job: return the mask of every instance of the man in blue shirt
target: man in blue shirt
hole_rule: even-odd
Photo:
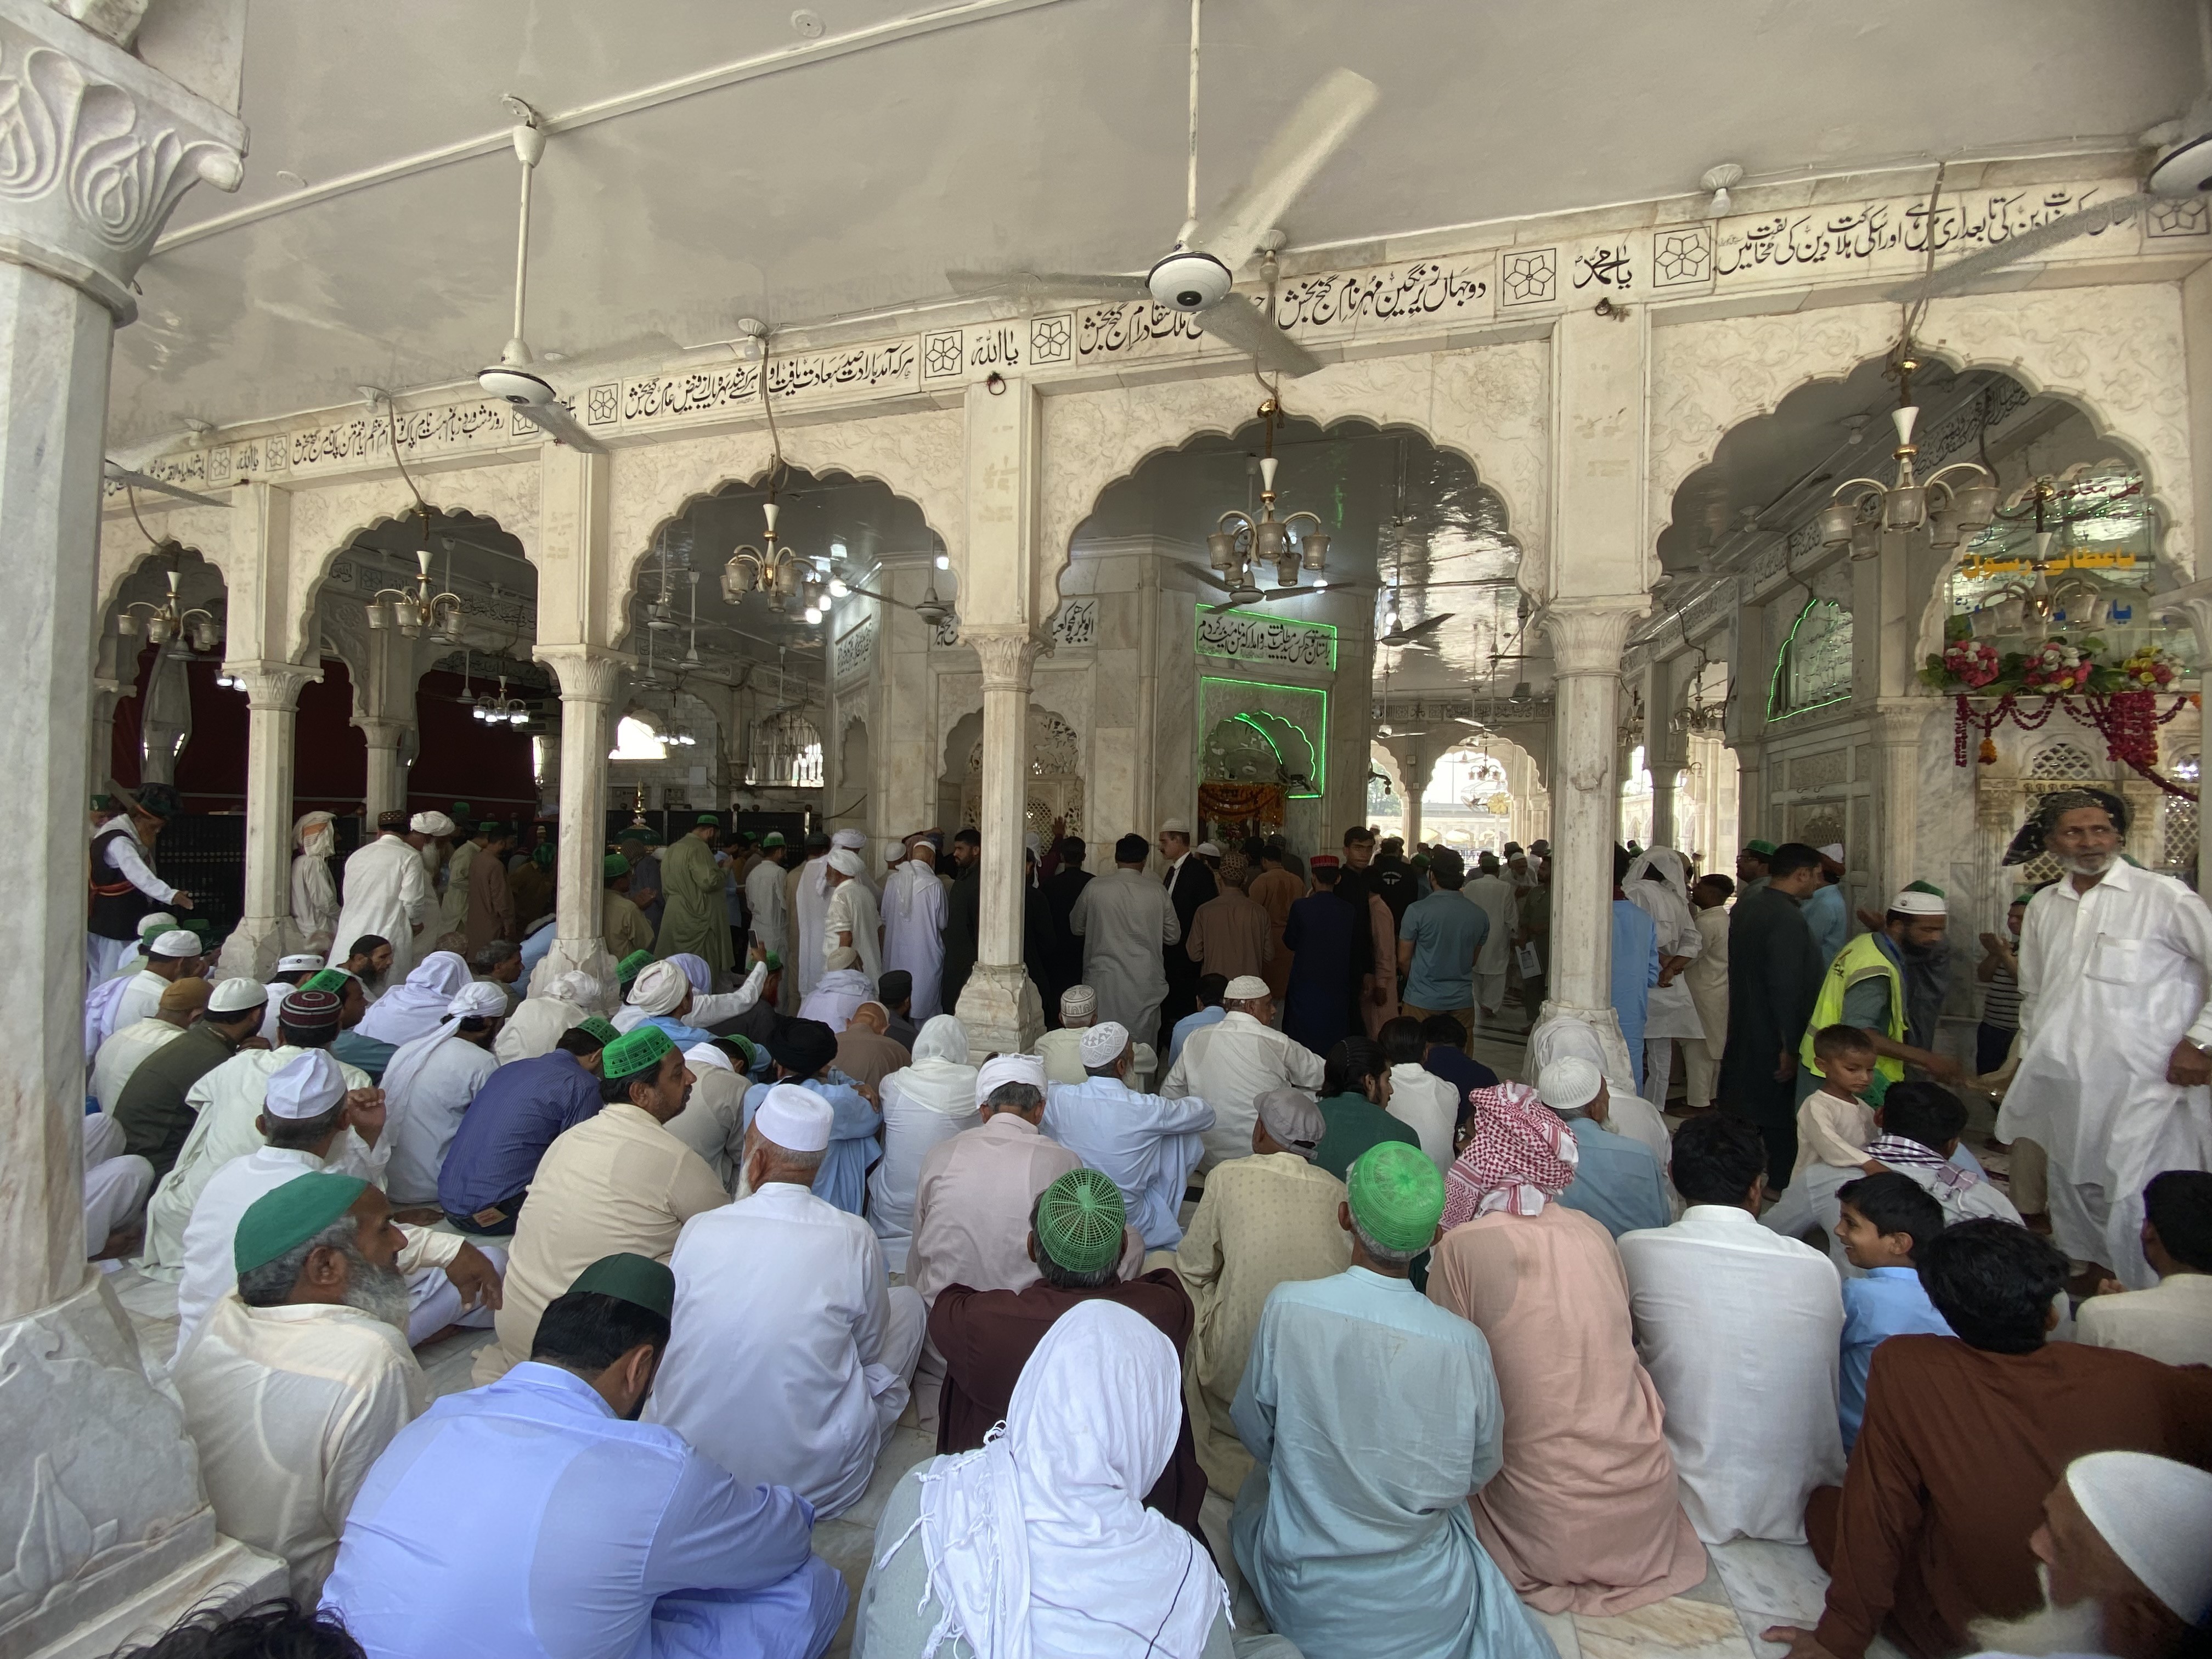
[[[632,1254],[598,1261],[544,1311],[528,1360],[492,1384],[441,1400],[396,1437],[370,1471],[349,1513],[320,1606],[338,1615],[372,1659],[442,1659],[455,1654],[815,1655],[831,1641],[849,1599],[842,1575],[811,1551],[812,1507],[785,1486],[743,1486],[666,1427],[637,1422],[668,1341],[675,1282],[668,1267]]]
[[[501,1237],[514,1233],[519,1210],[546,1149],[559,1134],[596,1114],[600,1106],[599,1054],[614,1034],[609,1023],[594,1017],[563,1034],[550,1054],[501,1065],[490,1073],[466,1108],[439,1174],[439,1205],[456,1228],[468,1233]]]
[[[854,1215],[861,1215],[868,1170],[882,1157],[882,1115],[869,1093],[834,1066],[838,1039],[827,1024],[813,1019],[793,1018],[785,1021],[766,1046],[773,1064],[768,1080],[750,1085],[743,1105],[743,1121],[748,1127],[775,1083],[791,1083],[803,1087],[829,1102],[833,1112],[832,1139],[811,1188],[817,1197]]]
[[[1889,1336],[1912,1334],[1952,1335],[1953,1332],[1921,1285],[1916,1266],[1920,1248],[1945,1228],[1942,1208],[1929,1192],[1908,1176],[1890,1171],[1852,1181],[1838,1190],[1842,1212],[1837,1232],[1849,1261],[1864,1274],[1842,1285],[1844,1320],[1841,1340],[1838,1397],[1839,1425],[1847,1455],[1855,1443],[1864,1414],[1868,1379],[1875,1346]]]
[[[1658,1159],[1648,1146],[1604,1127],[1609,1098],[1602,1073],[1595,1062],[1575,1054],[1552,1060],[1539,1074],[1538,1091],[1544,1103],[1566,1122],[1576,1140],[1578,1156],[1572,1182],[1559,1196],[1558,1202],[1596,1218],[1615,1239],[1629,1231],[1668,1227],[1673,1218]]]
[[[1660,963],[1656,923],[1644,910],[1626,899],[1620,884],[1634,859],[1624,848],[1615,847],[1614,884],[1611,909],[1612,928],[1611,1000],[1626,1046],[1638,1091],[1642,1090],[1650,989],[1658,982]]]
[[[1191,1033],[1219,1022],[1225,1017],[1224,1000],[1227,979],[1220,974],[1206,974],[1198,978],[1195,988],[1200,1006],[1197,1011],[1176,1021],[1172,1030],[1167,1066],[1171,1070]]]
[[[1487,915],[1463,893],[1466,867],[1458,852],[1444,848],[1432,854],[1429,873],[1437,890],[1407,906],[1399,928],[1399,971],[1404,981],[1401,1001],[1403,1016],[1424,1019],[1437,1014],[1451,1014],[1466,1030],[1474,1029],[1474,962],[1491,930]]]

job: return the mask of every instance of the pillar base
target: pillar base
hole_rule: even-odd
[[[588,1014],[611,1015],[621,1002],[617,963],[599,939],[556,939],[555,944],[531,975],[526,995],[549,994],[547,988],[554,978],[570,970],[580,971],[593,979],[602,989],[598,1002],[586,1010]]]
[[[220,1535],[201,1485],[196,1453],[178,1406],[147,1377],[130,1321],[104,1279],[95,1274],[63,1301],[0,1325],[0,1417],[9,1427],[0,1441],[0,1540],[15,1540],[7,1571],[0,1572],[0,1655],[76,1659],[110,1653],[121,1639],[162,1627],[196,1602],[216,1597],[238,1607],[286,1589],[285,1565]]]
[[[1556,1018],[1571,1018],[1592,1027],[1607,1057],[1606,1070],[1609,1075],[1637,1076],[1615,1011],[1609,1006],[1599,1008],[1582,1007],[1548,999],[1543,1003],[1538,1025]],[[1532,1074],[1527,1080],[1533,1085],[1536,1079]]]
[[[962,991],[956,1012],[966,1033],[972,1054],[1025,1053],[1033,1048],[1045,1030],[1042,998],[1023,967],[976,964]]]
[[[304,953],[307,949],[307,939],[289,916],[273,918],[244,918],[223,942],[214,975],[215,978],[248,977],[267,983],[273,979],[277,960],[284,955]]]

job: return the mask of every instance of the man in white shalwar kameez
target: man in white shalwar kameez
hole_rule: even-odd
[[[204,958],[198,936],[185,929],[173,929],[156,936],[147,946],[148,966],[124,982],[121,990],[107,1006],[97,1035],[102,1043],[114,1033],[157,1014],[162,996],[175,980],[198,975]]]
[[[1519,895],[1513,884],[1493,866],[1486,863],[1480,874],[1463,885],[1463,896],[1485,912],[1490,926],[1474,961],[1474,1000],[1480,1017],[1495,1016],[1503,1007],[1511,955],[1511,940],[1518,930]]]
[[[491,981],[474,981],[463,987],[448,1005],[447,1019],[437,1029],[400,1047],[380,1079],[391,1121],[392,1151],[386,1186],[396,1203],[404,1206],[437,1204],[438,1178],[465,1111],[499,1062],[491,1049],[507,1009],[503,989]]]
[[[834,848],[828,862],[831,884],[822,942],[824,958],[842,946],[855,952],[858,968],[872,987],[883,972],[879,913],[874,893],[864,878],[859,854],[848,848]]]
[[[1115,869],[1087,883],[1070,909],[1069,929],[1083,939],[1083,981],[1097,991],[1098,1019],[1120,1024],[1130,1033],[1147,1036],[1158,1030],[1160,1006],[1168,991],[1162,948],[1182,939],[1182,927],[1165,885],[1144,873],[1150,848],[1144,837],[1133,834],[1122,836],[1115,847]]]
[[[385,975],[387,985],[401,982],[422,953],[418,933],[434,906],[428,878],[419,850],[430,832],[425,828],[407,828],[409,821],[400,813],[388,812],[379,816],[379,836],[349,856],[344,871],[344,902],[335,929],[327,966],[342,967],[351,941],[369,934],[388,941],[394,960]],[[422,814],[415,821],[419,826],[442,815]]]
[[[2067,875],[2036,894],[2027,908],[2019,954],[2021,1001],[2017,1069],[1997,1121],[1999,1139],[2027,1138],[2049,1153],[2049,1210],[2054,1241],[2074,1261],[2100,1263],[2133,1291],[2156,1282],[2137,1244],[2143,1219],[2142,1190],[2151,1176],[2168,1170],[2212,1167],[2212,911],[2179,881],[2130,866],[2119,854],[2125,808],[2102,792],[2070,791],[2045,797],[2040,817],[2044,844]]]
[[[295,826],[295,840],[301,849],[293,860],[290,874],[291,918],[310,945],[319,939],[334,943],[339,909],[337,890],[329,868],[336,847],[333,815],[323,811],[304,814]]]
[[[838,830],[831,838],[830,848],[805,861],[796,873],[794,902],[795,917],[793,944],[799,973],[795,990],[802,1001],[824,971],[824,933],[830,899],[830,854],[842,848],[855,850],[865,845],[865,838],[859,831]]]
[[[940,990],[943,958],[942,936],[945,915],[945,891],[934,869],[937,848],[933,837],[917,839],[908,857],[891,871],[886,880],[880,909],[884,929],[883,963],[885,969],[902,969],[911,975],[910,1017],[918,1025],[941,1012]]]
[[[1689,902],[1686,862],[1675,849],[1655,846],[1632,862],[1620,890],[1626,898],[1654,920],[1661,965],[1659,981],[1648,993],[1642,1075],[1648,1097],[1663,1106],[1668,1093],[1674,1042],[1694,1043],[1703,1041],[1705,1027],[1682,972],[1703,950],[1704,938]]]
[[[764,951],[788,957],[789,942],[783,890],[786,844],[781,833],[771,831],[763,839],[761,860],[746,874],[744,885],[752,939]]]
[[[743,1483],[787,1486],[812,1504],[817,1522],[842,1514],[866,1493],[880,1449],[905,1407],[926,1325],[921,1297],[911,1286],[889,1287],[878,1243],[866,1222],[818,1199],[810,1188],[829,1146],[834,1115],[830,1102],[793,1084],[769,1089],[747,1132],[748,1198],[687,1220],[669,1261],[677,1284],[670,1343],[645,1419],[670,1427]]]
[[[1224,1160],[1250,1156],[1259,1097],[1285,1087],[1313,1094],[1320,1089],[1325,1061],[1270,1024],[1274,1007],[1265,979],[1245,975],[1228,982],[1224,1000],[1224,1018],[1192,1032],[1158,1092],[1170,1101],[1196,1096],[1214,1109],[1214,1125],[1203,1133],[1206,1150],[1199,1166],[1207,1172]]]
[[[1123,1196],[1128,1224],[1142,1234],[1147,1250],[1173,1250],[1183,1234],[1178,1214],[1189,1176],[1206,1151],[1204,1133],[1214,1125],[1214,1112],[1206,1101],[1193,1097],[1172,1101],[1131,1087],[1134,1058],[1127,1030],[1109,1020],[1085,1030],[1079,1049],[1087,1073],[1083,1084],[1050,1085],[1043,1132],[1113,1180]]]
[[[116,1030],[101,1043],[88,1080],[88,1089],[103,1113],[112,1113],[125,1086],[145,1058],[179,1036],[205,1012],[210,988],[205,980],[195,976],[180,980],[165,988],[161,1004],[154,1015]]]

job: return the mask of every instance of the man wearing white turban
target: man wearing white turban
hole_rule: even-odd
[[[344,902],[334,927],[327,965],[343,967],[349,944],[371,934],[389,942],[393,962],[386,972],[386,983],[402,981],[418,958],[417,940],[426,916],[433,908],[433,894],[421,850],[430,840],[430,832],[416,825],[442,815],[423,814],[412,823],[400,812],[386,812],[378,817],[379,836],[349,856],[344,869]]]
[[[855,952],[859,971],[872,984],[882,974],[881,922],[875,895],[866,881],[859,852],[849,847],[835,845],[828,860],[829,902],[826,908],[822,944],[824,958],[841,947]],[[858,833],[841,830],[841,836]]]
[[[881,908],[884,933],[883,960],[886,969],[906,970],[911,976],[911,1018],[922,1022],[941,1011],[940,988],[946,902],[945,885],[936,872],[937,840],[925,836],[914,842],[910,854],[886,878]]]
[[[498,1064],[491,1050],[508,1006],[502,988],[493,983],[474,980],[459,989],[448,1004],[447,1018],[430,1032],[400,1047],[382,1074],[392,1149],[386,1187],[395,1205],[437,1204],[439,1176],[465,1110]]]
[[[337,890],[328,866],[336,848],[333,814],[318,811],[303,815],[295,823],[295,840],[301,850],[292,863],[290,884],[291,917],[311,947],[323,940],[325,950],[334,937],[339,910]]]
[[[884,1124],[884,1152],[868,1177],[868,1218],[882,1246],[887,1269],[904,1273],[911,1237],[915,1183],[926,1157],[937,1145],[977,1124],[977,1068],[970,1064],[967,1037],[957,1017],[939,1013],[923,1024],[914,1048],[911,1064],[884,1077],[879,1091]]]

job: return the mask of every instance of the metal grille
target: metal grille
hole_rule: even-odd
[[[2088,781],[2101,775],[2102,771],[2087,751],[2071,744],[2060,742],[2043,750],[2032,763],[2026,777],[2031,781]]]
[[[2170,797],[2165,803],[2161,842],[2161,863],[2166,868],[2188,872],[2192,883],[2198,856],[2199,836],[2199,805],[2196,802]],[[2200,773],[2199,757],[2194,751],[2174,758],[2173,769],[2177,775],[2186,777]]]

